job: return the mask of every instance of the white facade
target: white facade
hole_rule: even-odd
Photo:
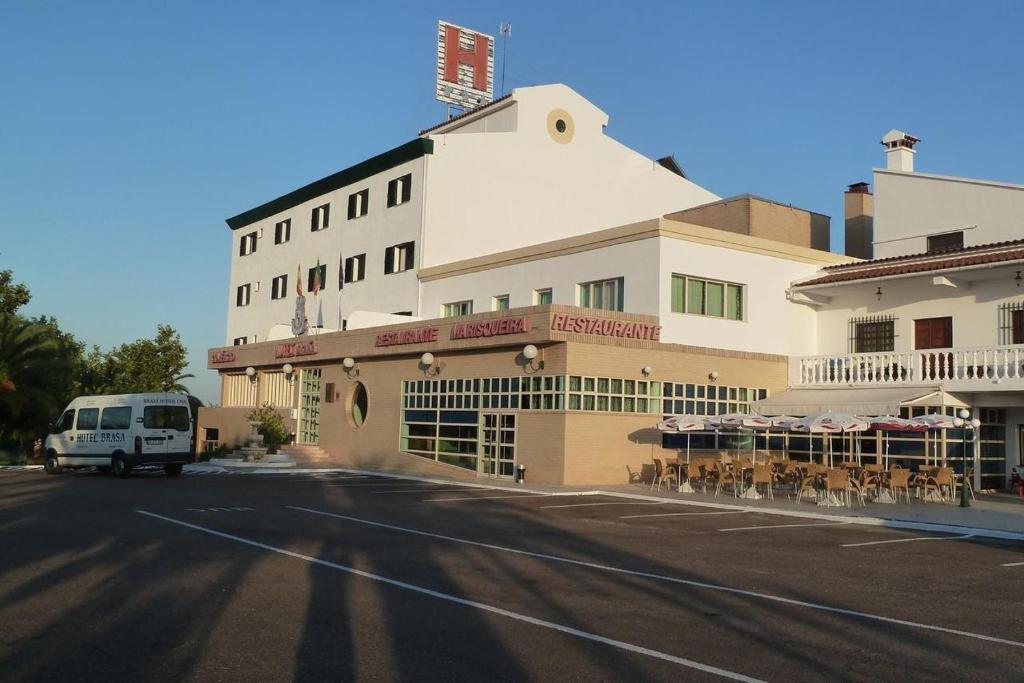
[[[719,199],[716,195],[675,174],[603,134],[609,116],[565,85],[550,85],[515,90],[510,99],[495,104],[496,111],[476,120],[473,115],[431,131],[435,152],[427,159],[428,189],[425,207],[426,242],[422,266],[428,267],[637,222]],[[565,131],[557,130],[561,120]]]
[[[418,269],[578,235],[654,217],[714,200],[719,197],[603,135],[608,116],[565,85],[551,85],[519,89],[503,100],[425,132],[418,143],[424,148],[416,158],[395,164],[392,157],[413,142],[335,175],[353,175],[354,181],[317,194],[316,188],[332,179],[324,179],[232,219],[233,237],[226,340],[263,341],[274,325],[288,324],[295,314],[295,273],[301,264],[303,292],[308,290],[308,271],[319,261],[327,271],[319,296],[306,295],[307,316],[311,324],[337,330],[354,310],[430,317],[433,308],[421,312]],[[408,241],[415,244],[414,268],[400,273],[384,274],[385,249]],[[338,278],[341,259],[366,253],[365,279],[339,288]],[[413,178],[410,202],[387,208],[388,183],[408,173]],[[367,215],[347,219],[348,195],[369,189]],[[315,207],[330,204],[330,227],[312,233],[311,216]],[[291,219],[291,241],[274,244],[275,224]],[[288,275],[285,297],[271,299],[273,277]],[[240,241],[255,231],[257,235],[255,253],[240,255]],[[247,305],[238,305],[238,287],[250,284]]]
[[[1019,185],[912,172],[874,169],[875,211],[874,257],[881,258],[926,252],[928,236],[963,231],[963,246],[974,246],[1024,238],[1021,218],[1024,214],[1024,185]]]
[[[812,354],[815,348],[816,316],[813,310],[787,300],[788,282],[813,274],[822,266],[851,260],[831,254],[703,227],[659,219],[590,235],[589,245],[575,240],[553,241],[530,251],[512,251],[494,255],[488,262],[470,261],[424,271],[423,317],[441,316],[444,305],[470,299],[473,313],[492,310],[495,297],[509,296],[510,308],[536,304],[536,291],[550,288],[554,304],[580,305],[580,284],[620,278],[624,290],[623,311],[659,316],[662,342],[783,355]],[[743,286],[743,315],[741,320],[672,311],[672,275],[683,275]]]

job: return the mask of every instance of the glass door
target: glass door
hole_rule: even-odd
[[[478,473],[484,476],[513,478],[515,471],[516,449],[516,413],[481,411]]]
[[[317,368],[301,369],[299,401],[299,429],[297,440],[299,444],[318,444],[319,440],[320,395],[321,387],[321,369]]]

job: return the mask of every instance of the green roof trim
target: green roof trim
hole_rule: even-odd
[[[426,138],[418,138],[400,146],[309,184],[264,204],[227,219],[226,223],[233,230],[239,229],[345,186],[353,184],[406,162],[417,159],[433,152],[433,141]]]

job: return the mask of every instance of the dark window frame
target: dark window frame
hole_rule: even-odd
[[[366,276],[366,253],[346,257],[344,264],[344,276],[343,280],[345,284],[348,284],[364,280]],[[354,277],[357,273],[359,277]]]
[[[963,249],[964,245],[964,231],[960,230],[934,235],[927,236],[927,253],[932,253],[950,251]]]
[[[247,306],[251,303],[252,287],[250,282],[237,287],[236,292],[236,307],[242,307]]]
[[[393,274],[410,271],[415,269],[415,241],[410,241],[388,247],[385,252],[384,274]],[[404,253],[404,259],[402,264],[397,264],[397,257],[400,253]]]
[[[242,236],[240,241],[239,252],[239,257],[244,257],[252,254],[256,252],[257,249],[258,231],[253,231]]]
[[[329,228],[330,210],[330,204],[329,202],[311,209],[311,232],[320,231]]]
[[[327,264],[320,264],[319,266],[315,266],[309,269],[308,268],[307,283],[307,292],[313,292],[313,285],[314,273],[319,269],[320,275],[320,285],[319,290],[322,291],[325,289],[325,285],[327,272]]]
[[[363,190],[353,193],[348,196],[348,211],[347,216],[348,220],[352,220],[364,216],[368,214],[369,202],[369,188],[364,188]]]
[[[290,241],[291,237],[291,218],[275,223],[275,244],[282,244]]]
[[[387,192],[387,200],[386,204],[388,208],[405,204],[411,200],[412,173],[409,173],[389,181]]]
[[[288,278],[288,274],[285,274],[274,277],[272,280],[271,300],[276,300],[285,298],[287,294]],[[279,282],[281,283],[279,289],[278,286]]]
[[[874,353],[894,351],[896,335],[895,330],[896,317],[892,315],[881,315],[853,318],[849,319],[849,352],[854,353]]]

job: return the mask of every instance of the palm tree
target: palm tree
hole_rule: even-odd
[[[34,382],[34,375],[53,362],[57,351],[57,343],[44,327],[14,315],[0,314],[0,437],[21,436],[28,426],[22,419],[34,410],[52,411],[54,398],[38,388]]]

